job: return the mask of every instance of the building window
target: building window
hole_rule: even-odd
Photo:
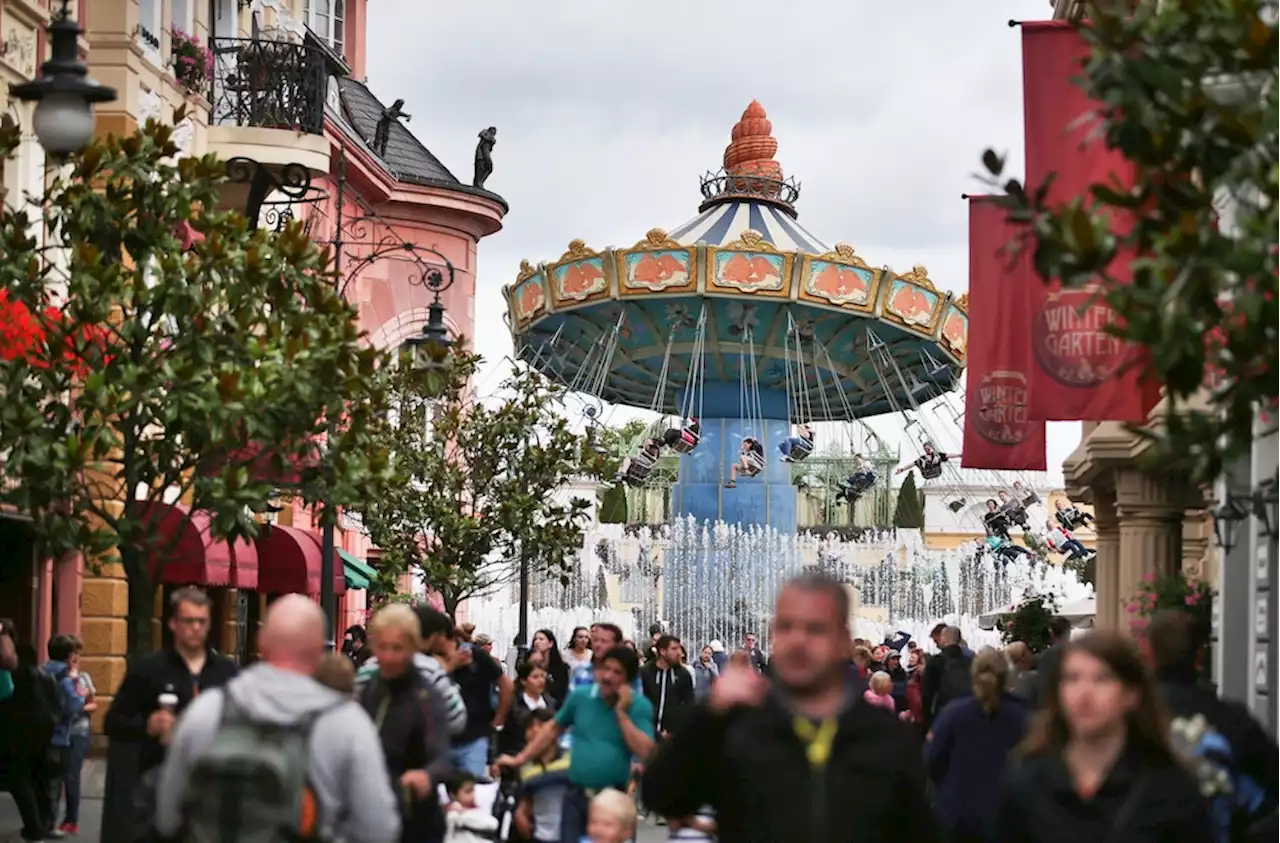
[[[159,58],[160,53],[161,11],[159,0],[141,0],[139,7],[139,22],[136,36],[144,54],[156,64],[160,64]]]
[[[314,33],[340,55],[344,55],[345,0],[304,0],[303,10],[305,23]]]
[[[170,24],[171,29],[188,34],[193,34],[194,25],[193,20],[193,0],[172,0]]]

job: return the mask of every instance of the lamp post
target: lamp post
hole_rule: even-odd
[[[1261,481],[1249,494],[1236,494],[1228,489],[1225,501],[1212,512],[1216,544],[1226,553],[1236,546],[1240,524],[1253,515],[1265,536],[1275,538],[1277,534],[1277,503],[1280,498],[1280,479],[1274,476]]]
[[[55,13],[47,31],[51,57],[43,63],[39,77],[27,82],[9,87],[10,95],[22,101],[37,103],[33,118],[33,127],[41,146],[51,157],[63,158],[82,149],[93,136],[94,126],[93,104],[114,101],[118,95],[114,89],[100,84],[89,78],[85,64],[79,58],[77,39],[82,30],[70,14],[70,0],[61,0],[61,8]]]

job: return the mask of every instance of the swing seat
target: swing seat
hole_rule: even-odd
[[[687,454],[691,452],[696,448],[700,441],[700,435],[691,431],[687,428],[681,428],[679,438],[675,440],[671,446],[677,453],[683,454]]]
[[[956,513],[960,512],[964,507],[967,501],[963,498],[958,498],[948,502],[947,507],[951,512]]]
[[[1023,498],[1021,502],[1024,507],[1029,507],[1039,503],[1039,497],[1034,492],[1030,492],[1027,497]]]
[[[813,450],[813,443],[800,437],[797,442],[793,443],[789,455],[792,462],[799,462],[810,456]]]
[[[764,467],[764,461],[762,457],[752,451],[751,453],[744,455],[743,468],[740,473],[748,477],[754,477],[760,473]]]
[[[938,479],[942,473],[942,468],[941,463],[938,463],[919,468],[921,476],[924,480],[931,480]]]

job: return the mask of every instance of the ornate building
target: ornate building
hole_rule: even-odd
[[[508,206],[500,196],[459,179],[403,125],[413,104],[386,107],[365,84],[365,0],[81,0],[85,47],[92,77],[117,89],[119,99],[96,110],[98,133],[130,133],[149,118],[176,124],[175,139],[182,155],[217,154],[221,159],[247,158],[286,184],[290,172],[311,185],[303,195],[271,192],[257,214],[258,225],[272,226],[299,219],[313,239],[332,248],[337,273],[372,343],[391,348],[423,330],[435,292],[422,286],[425,266],[451,267],[454,284],[439,293],[449,329],[459,336],[473,335],[478,242],[501,228]],[[200,531],[201,514],[182,511],[174,521],[191,534],[182,559],[168,561],[156,592],[156,644],[163,639],[164,594],[189,582],[208,587],[215,599],[216,646],[241,660],[254,654],[257,621],[274,593],[317,593],[322,546],[316,513],[283,500],[270,536],[229,549]],[[13,616],[39,646],[54,632],[78,632],[86,643],[86,662],[106,703],[124,673],[129,588],[118,565],[87,572],[78,558],[37,561],[29,540],[19,548],[21,521],[0,519],[0,615]],[[2,0],[0,26],[6,37],[0,56],[0,84],[35,75],[48,11],[33,0]],[[344,517],[336,533],[337,628],[363,619],[372,552],[359,524]],[[38,192],[44,161],[32,139],[5,168],[3,184],[14,202],[20,191]],[[248,190],[232,176],[222,193],[223,205],[248,210]],[[28,126],[28,112],[10,102],[9,119]]]

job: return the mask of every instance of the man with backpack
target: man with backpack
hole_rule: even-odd
[[[44,792],[38,794],[39,799],[47,800],[47,805],[42,812],[48,815],[51,829],[60,798],[70,756],[70,733],[72,724],[78,719],[84,707],[85,701],[78,688],[78,683],[71,675],[71,660],[75,649],[73,640],[65,635],[56,635],[50,641],[47,649],[49,660],[40,668],[53,681],[55,698],[53,702],[57,715],[49,747],[46,752],[46,771]]]
[[[972,656],[966,655],[960,643],[961,633],[957,627],[945,626],[938,635],[938,643],[941,649],[941,653],[928,662],[922,682],[922,693],[923,711],[926,729],[945,705],[955,699],[972,694],[970,668]]]
[[[312,676],[325,654],[325,615],[314,602],[301,595],[285,595],[272,605],[259,636],[264,661],[251,666],[225,686],[199,695],[177,724],[158,780],[155,828],[160,837],[202,841],[221,839],[252,843],[339,839],[353,843],[391,843],[399,837],[400,819],[377,732],[368,715],[352,699],[317,683]]]
[[[35,841],[63,836],[54,828],[53,804],[49,798],[51,783],[51,770],[48,757],[56,728],[62,717],[57,686],[49,675],[39,669],[34,648],[27,644],[15,644],[13,624],[4,620],[0,625],[0,664],[12,666],[9,672],[13,687],[8,697],[0,701],[0,749],[7,767],[7,784],[23,823],[21,834],[22,840]]]

